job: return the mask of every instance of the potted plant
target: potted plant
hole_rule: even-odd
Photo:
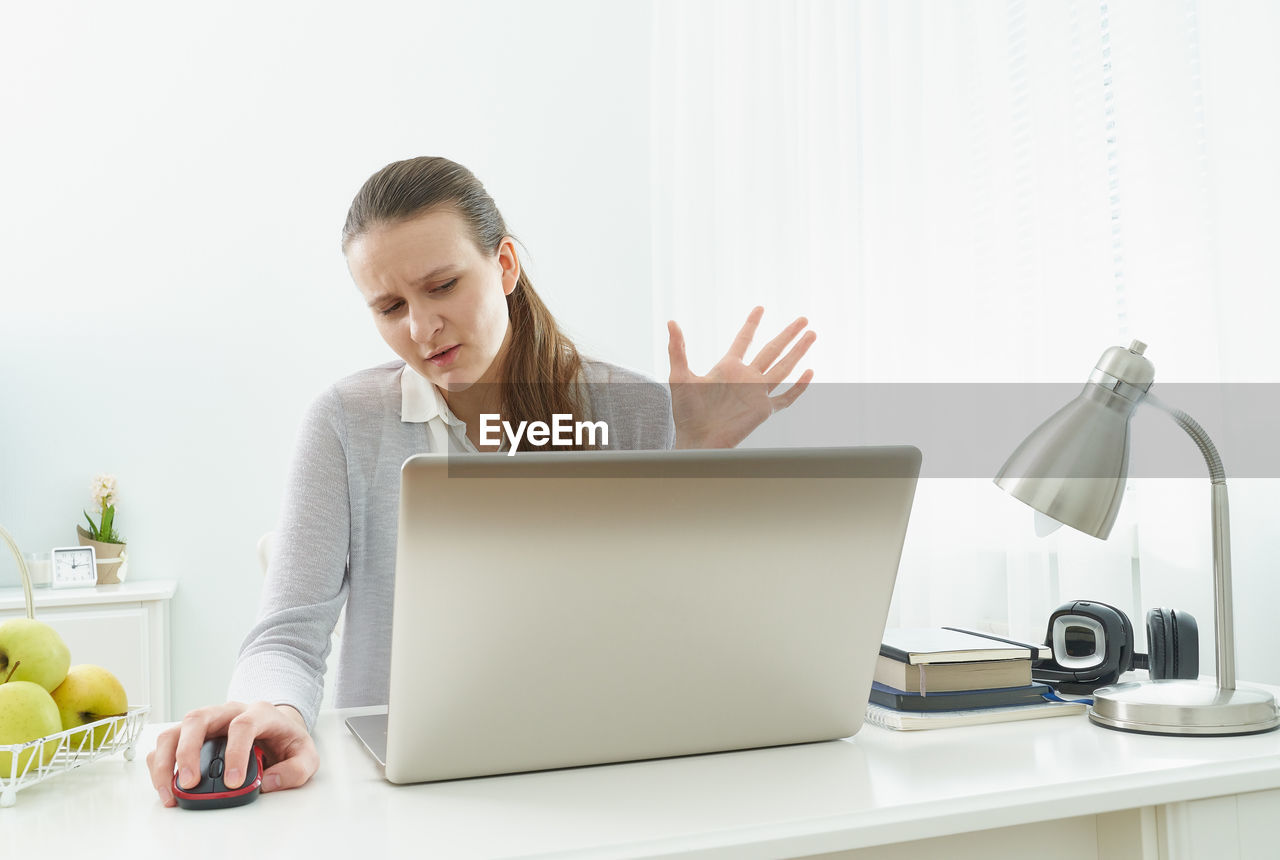
[[[93,479],[92,494],[95,512],[101,514],[96,524],[89,513],[85,511],[85,517],[89,524],[89,530],[76,526],[80,546],[94,546],[98,565],[97,584],[115,584],[124,580],[127,561],[127,549],[125,540],[115,528],[115,505],[117,494],[117,481],[114,475],[100,474]]]

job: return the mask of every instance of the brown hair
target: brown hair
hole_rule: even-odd
[[[479,180],[465,167],[442,157],[417,157],[388,164],[368,179],[353,199],[341,234],[344,254],[353,240],[379,226],[406,221],[435,208],[446,207],[458,213],[467,224],[476,247],[486,254],[496,254],[503,239],[511,235],[498,208]],[[549,310],[536,293],[523,266],[516,286],[506,298],[512,337],[498,383],[503,420],[551,422],[554,414],[567,413],[584,419],[585,400],[577,384],[583,362],[575,346],[561,330]]]

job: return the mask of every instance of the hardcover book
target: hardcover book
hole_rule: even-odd
[[[1044,646],[1007,639],[988,634],[951,627],[934,628],[887,628],[882,638],[881,654],[911,665],[1017,659],[1039,659],[1050,656],[1049,649]]]
[[[869,699],[871,703],[898,710],[913,712],[924,712],[949,711],[1018,705],[1037,704],[1045,701],[1044,694],[1052,691],[1048,685],[1039,682],[1020,687],[940,692],[935,692],[925,695],[895,689],[877,682],[873,684]]]
[[[940,692],[983,690],[996,688],[1023,687],[1032,684],[1031,660],[1027,658],[911,665],[882,654],[877,659],[873,680],[887,686],[904,692],[930,694]]]

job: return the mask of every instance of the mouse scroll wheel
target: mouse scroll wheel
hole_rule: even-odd
[[[223,772],[223,760],[219,758],[214,758],[210,763],[208,773],[209,777],[216,779],[221,777]]]

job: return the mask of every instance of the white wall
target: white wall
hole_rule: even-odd
[[[536,286],[586,352],[653,373],[648,225],[648,1],[437,2],[176,4],[168,2],[85,3],[28,4],[6,14],[0,42],[0,411],[0,519],[27,551],[71,543],[95,472],[118,474],[122,493],[116,521],[129,542],[131,577],[179,579],[173,607],[175,713],[222,698],[242,635],[252,622],[261,581],[253,546],[276,518],[283,473],[301,410],[329,381],[394,357],[376,336],[346,272],[337,241],[348,202],[366,177],[388,161],[419,154],[446,154],[481,177],[528,250]],[[0,559],[0,586],[18,582],[6,552]]]
[[[251,4],[237,0],[196,8],[165,2],[78,3],[26,4],[0,27],[0,517],[27,550],[71,543],[94,473],[109,470],[122,481],[119,525],[129,539],[134,578],[176,577],[173,705],[178,712],[222,697],[241,637],[253,618],[260,581],[253,544],[273,523],[297,420],[305,404],[334,378],[392,356],[375,335],[345,270],[336,242],[347,204],[364,178],[387,161],[417,154],[444,154],[470,166],[485,181],[526,246],[537,287],[587,352],[659,376],[665,373],[662,319],[656,317],[651,251],[650,71],[651,0],[599,3],[583,0]],[[1278,125],[1249,98],[1259,59],[1272,56],[1267,41],[1276,12],[1262,0],[1202,7],[1206,91],[1240,96],[1210,99],[1211,190],[1223,219],[1211,287],[1224,295],[1221,328],[1240,335],[1216,343],[1217,361],[1227,379],[1276,381],[1274,268],[1258,262],[1274,225]],[[1276,480],[1233,482],[1240,677],[1277,681],[1272,663]],[[1180,494],[1162,486],[1151,497],[1141,534],[1159,562],[1194,568],[1194,589],[1144,593],[1145,605],[1190,606],[1209,627],[1207,553],[1200,533],[1161,535],[1154,501],[1204,517],[1202,481]],[[869,320],[915,332],[921,283],[872,291]],[[695,289],[717,306],[716,323],[731,333],[751,302],[695,278]],[[989,597],[932,586],[918,605],[969,606]],[[718,356],[724,337],[687,325],[692,355]],[[932,553],[946,540],[936,529],[910,535],[907,561]],[[1198,365],[1159,360],[1160,380],[1195,379]],[[844,338],[839,319],[814,319],[825,344]],[[888,147],[887,129],[872,127],[860,142],[876,151]],[[0,552],[0,586],[17,582],[10,558]],[[1108,344],[1081,338],[1087,361]],[[1068,379],[1087,372],[1063,353]],[[771,320],[787,318],[770,291]],[[1034,635],[1044,621],[1033,617],[1020,625]],[[1179,341],[1172,330],[1151,343]],[[949,355],[926,362],[947,369]],[[1154,569],[1151,581],[1175,582]]]

